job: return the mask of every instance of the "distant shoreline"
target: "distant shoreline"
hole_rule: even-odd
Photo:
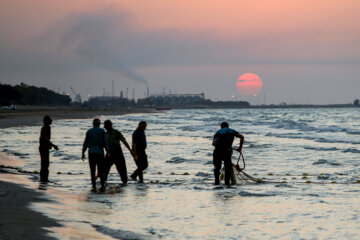
[[[41,106],[21,106],[16,110],[0,110],[0,129],[3,128],[23,126],[38,126],[42,124],[42,119],[44,115],[50,115],[54,120],[63,119],[84,119],[91,118],[103,115],[121,115],[135,113],[145,113],[164,112],[162,111],[156,111],[155,107],[143,108],[131,108],[97,109],[92,109],[76,107],[71,107],[61,106],[57,107]],[[313,108],[360,108],[360,105],[347,104],[312,105],[310,104],[299,105],[265,105],[241,107],[227,106],[226,105],[222,106],[190,105],[182,106],[166,106],[172,109],[290,109]]]
[[[93,109],[88,109],[69,107],[53,107],[21,106],[18,110],[14,110],[0,111],[0,129],[5,128],[23,126],[37,126],[42,125],[43,116],[47,115],[51,116],[53,120],[66,119],[84,119],[97,117],[103,115],[121,115],[135,113],[147,113],[152,112],[155,110],[147,109],[113,109],[109,110]]]
[[[248,107],[251,108],[360,108],[360,106],[359,105],[349,104],[335,104],[321,105],[303,104],[294,104],[290,105],[270,105],[252,106]]]

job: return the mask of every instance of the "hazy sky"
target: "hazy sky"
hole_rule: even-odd
[[[164,89],[173,93],[204,93],[207,98],[228,100],[233,96],[256,104],[263,103],[265,91],[267,104],[283,102],[292,103],[349,103],[360,96],[360,0],[192,0],[175,1],[169,0],[79,0],[75,1],[39,0],[0,0],[0,82],[14,84],[22,82],[33,85],[46,87],[62,92],[70,92],[71,86],[84,97],[88,94],[103,95],[103,88],[110,93],[113,80],[116,94],[129,88],[130,95],[135,87],[136,97],[143,97],[148,83],[151,93],[161,93]],[[263,79],[263,91],[257,98],[243,97],[236,89],[237,77],[248,72],[258,74]]]

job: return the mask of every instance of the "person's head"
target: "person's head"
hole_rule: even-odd
[[[110,130],[112,129],[112,124],[111,120],[105,120],[104,123],[104,128],[109,131]]]
[[[145,121],[141,121],[140,123],[139,121],[138,128],[141,130],[145,130],[147,126],[147,123]]]
[[[46,115],[45,117],[44,115],[43,122],[45,125],[51,125],[52,124],[52,120],[50,116]]]
[[[101,123],[100,119],[96,118],[93,120],[93,126],[95,126],[99,127]]]
[[[222,122],[221,124],[221,128],[229,128],[229,124],[226,122]]]

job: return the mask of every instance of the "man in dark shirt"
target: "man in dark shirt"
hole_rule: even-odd
[[[48,167],[49,169],[49,150],[53,147],[56,151],[59,148],[50,141],[51,137],[51,130],[50,125],[52,124],[52,120],[49,116],[45,115],[43,119],[44,126],[41,128],[40,139],[39,141],[40,143],[39,149],[41,161],[40,178],[41,183],[42,182],[49,182],[48,178],[49,172]]]
[[[220,184],[220,173],[222,162],[224,160],[225,172],[225,184],[230,185],[231,172],[232,168],[232,160],[231,162],[232,154],[232,147],[234,136],[240,138],[240,144],[237,150],[241,153],[244,140],[244,136],[234,130],[230,128],[227,122],[221,122],[221,129],[216,132],[213,138],[213,142],[212,144],[215,148],[213,154],[214,173],[215,179],[215,185]]]
[[[130,152],[133,156],[133,153],[129,145],[124,137],[121,133],[121,132],[113,128],[111,120],[106,120],[104,123],[104,127],[107,131],[106,133],[107,135],[110,152],[110,157],[106,162],[106,164],[104,172],[105,176],[105,180],[107,180],[108,175],[113,164],[115,164],[118,172],[123,183],[126,184],[128,180],[127,173],[126,164],[124,156],[121,148],[120,141],[121,141]]]
[[[109,149],[106,134],[104,129],[100,128],[100,120],[97,118],[93,120],[93,127],[87,131],[85,139],[83,144],[82,157],[83,162],[85,158],[85,151],[89,148],[88,154],[92,186],[95,190],[96,186],[96,166],[97,168],[99,177],[100,177],[102,189],[105,187],[104,164],[105,166],[104,155],[104,147],[107,153],[105,157],[109,158]]]
[[[134,172],[130,177],[135,180],[136,180],[137,176],[139,176],[139,183],[143,183],[143,170],[144,170],[148,167],[148,163],[147,156],[145,150],[147,146],[145,131],[147,124],[145,121],[141,121],[139,124],[137,129],[133,132],[132,139],[132,148],[134,155],[134,160],[137,166],[137,168]]]

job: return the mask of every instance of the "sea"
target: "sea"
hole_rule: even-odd
[[[38,144],[41,126],[29,126],[0,129],[0,150],[21,160],[21,167],[7,166],[17,173],[26,177],[38,190],[47,194],[52,202],[31,204],[33,209],[59,221],[65,227],[51,229],[51,236],[60,239],[360,239],[360,108],[296,108],[260,109],[194,109],[162,111],[151,113],[110,116],[100,116],[101,121],[111,119],[115,128],[121,131],[129,143],[139,121],[148,122],[146,133],[148,144],[147,150],[149,166],[145,171],[143,184],[131,181],[124,187],[114,165],[111,170],[105,192],[92,191],[88,163],[81,160],[81,150],[86,131],[92,126],[92,119],[55,120],[52,125],[52,142],[59,146],[59,151],[50,150],[50,184],[40,184],[38,172],[40,167]],[[233,128],[245,136],[243,149],[246,165],[245,172],[262,182],[244,182],[228,187],[223,182],[218,186],[214,185],[212,158],[213,151],[212,138],[224,120]],[[128,150],[122,145],[129,175],[137,168]],[[240,154],[233,152],[233,163],[237,161]],[[237,147],[240,141],[236,138],[233,145]]]

